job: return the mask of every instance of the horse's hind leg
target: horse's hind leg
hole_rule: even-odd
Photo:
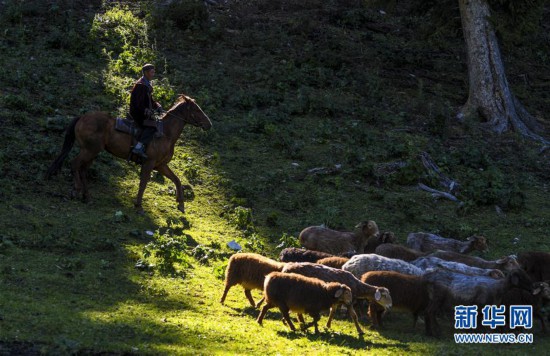
[[[183,191],[180,179],[177,176],[168,166],[169,165],[165,164],[160,166],[156,167],[156,170],[163,175],[171,180],[175,184],[176,188],[176,200],[178,204],[178,209],[184,214],[184,200]]]
[[[90,196],[88,188],[87,175],[87,171],[88,169],[91,165],[93,161],[91,160],[89,161],[84,163],[81,167],[80,171],[82,186],[83,201],[87,203],[88,202],[90,201]]]
[[[71,198],[74,198],[73,199],[78,197],[82,191],[82,180],[81,175],[82,169],[81,171],[82,161],[79,153],[72,161],[71,164],[71,171],[73,175],[73,188],[71,192]]]
[[[79,154],[75,158],[72,162],[71,169],[73,174],[74,180],[74,186],[71,195],[72,198],[77,198],[82,192],[82,197],[85,202],[89,201],[90,196],[89,196],[87,180],[87,171],[88,169],[99,152],[85,150],[81,150]]]
[[[139,213],[143,213],[142,205],[143,195],[146,187],[150,178],[151,173],[154,167],[154,161],[146,161],[142,166],[140,174],[140,181],[139,188],[137,196],[135,203],[135,207],[139,209]]]

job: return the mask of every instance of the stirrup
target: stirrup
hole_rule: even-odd
[[[132,149],[132,153],[137,155],[143,158],[143,159],[147,159],[148,157],[145,152],[143,145],[141,149],[134,148]]]

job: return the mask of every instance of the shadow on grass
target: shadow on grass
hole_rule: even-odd
[[[245,315],[249,316],[253,318],[257,318],[261,310],[262,306],[258,308],[252,307],[251,305],[241,308],[237,308],[231,307],[231,309],[235,311],[235,315]],[[273,311],[268,311],[266,315],[266,318],[271,319],[276,314],[280,316],[280,313],[272,312]]]
[[[355,336],[336,332],[328,330],[325,328],[321,328],[320,332],[316,334],[310,331],[277,331],[278,334],[291,340],[306,338],[311,341],[320,341],[339,346],[344,346],[356,350],[368,348],[386,349],[387,348],[398,348],[404,352],[411,351],[407,343],[379,343],[371,341],[364,335]]]
[[[346,347],[357,350],[367,348],[398,348],[405,352],[410,350],[408,344],[404,342],[388,343],[378,343],[370,341],[368,335],[357,335],[355,330],[353,334],[345,334],[332,330],[326,328],[321,320],[319,323],[319,333],[315,334],[312,327],[305,331],[299,329],[300,326],[296,316],[292,315],[291,318],[297,329],[296,331],[291,331],[284,321],[280,312],[275,310],[269,310],[266,314],[264,321],[268,320],[277,324],[280,329],[275,333],[290,340],[306,338],[311,341],[322,341],[333,345]],[[259,316],[259,310],[250,306],[242,308],[231,308],[240,315],[247,315],[255,319]]]

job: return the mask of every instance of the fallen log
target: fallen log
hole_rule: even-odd
[[[456,197],[450,193],[445,192],[434,189],[427,186],[421,183],[418,184],[418,185],[420,189],[431,193],[433,197],[439,198],[440,197],[445,198],[458,203],[461,205],[464,203],[461,201]]]

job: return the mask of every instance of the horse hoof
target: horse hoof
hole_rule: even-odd
[[[177,209],[182,213],[185,213],[185,209],[183,204],[179,205],[178,205]]]

